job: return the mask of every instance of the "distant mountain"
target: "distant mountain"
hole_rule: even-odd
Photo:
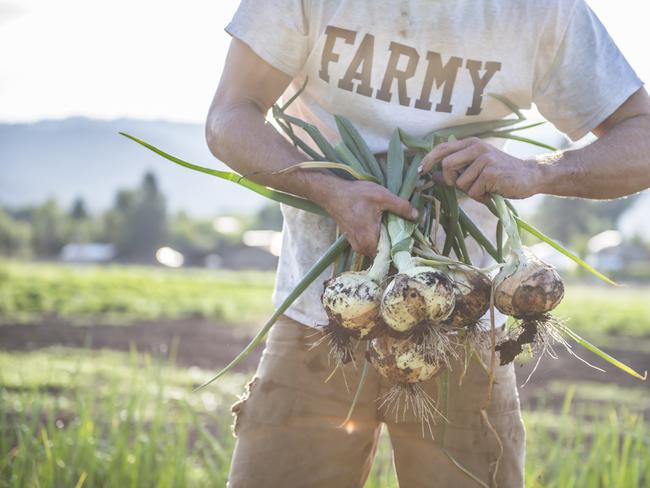
[[[118,130],[131,133],[183,159],[219,169],[226,167],[211,155],[206,145],[202,125],[159,121],[146,121],[122,119],[108,121],[83,118],[70,118],[22,124],[0,124],[0,205],[16,206],[41,202],[49,197],[55,197],[66,207],[77,197],[83,197],[91,210],[105,209],[112,204],[116,190],[137,186],[146,170],[154,172],[172,210],[183,209],[196,216],[209,216],[221,213],[252,213],[264,204],[265,199],[231,183],[179,167],[119,135]]]

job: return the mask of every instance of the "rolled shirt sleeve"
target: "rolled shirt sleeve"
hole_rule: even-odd
[[[260,57],[277,69],[293,77],[301,70],[308,56],[308,28],[302,1],[298,0],[242,0],[233,18],[225,29],[229,34],[245,43]]]
[[[539,70],[542,74],[536,81],[533,90],[533,100],[542,115],[573,140],[583,137],[607,118],[644,84],[641,81],[609,35],[606,29],[584,0],[576,0],[569,14],[569,19],[564,31],[555,44],[556,48],[542,58],[543,68]]]

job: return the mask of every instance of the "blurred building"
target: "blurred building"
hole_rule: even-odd
[[[63,246],[60,256],[62,261],[67,262],[92,263],[99,263],[108,262],[114,259],[117,253],[116,248],[113,244],[101,243],[70,243]]]
[[[644,269],[648,266],[650,256],[647,250],[639,244],[632,241],[624,240],[623,236],[618,230],[609,230],[600,233],[592,237],[589,241],[587,247],[587,262],[599,270],[606,272],[622,272],[627,270]]]

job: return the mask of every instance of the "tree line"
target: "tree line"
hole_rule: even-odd
[[[21,258],[53,259],[59,256],[64,246],[69,243],[108,243],[114,246],[117,259],[124,262],[153,262],[156,249],[162,246],[169,246],[181,252],[188,258],[204,256],[219,249],[222,245],[239,243],[241,234],[223,234],[216,230],[211,219],[201,219],[193,217],[182,211],[173,214],[169,212],[165,196],[161,191],[153,173],[146,173],[137,188],[117,190],[112,206],[107,210],[97,213],[91,213],[83,199],[77,198],[69,208],[62,207],[56,199],[50,199],[40,204],[17,208],[0,208],[0,255]],[[253,228],[280,229],[281,217],[278,206],[272,205],[261,209],[258,214],[251,217],[241,216],[242,229]]]
[[[237,245],[241,239],[241,233],[221,233],[216,230],[211,219],[199,219],[182,212],[171,214],[168,210],[165,196],[161,191],[153,173],[146,173],[137,188],[117,190],[112,206],[105,211],[93,214],[89,212],[84,201],[79,198],[68,208],[64,208],[53,198],[40,204],[19,208],[0,208],[0,255],[23,258],[53,259],[59,256],[63,247],[69,243],[109,243],[114,245],[118,260],[126,262],[152,262],[157,248],[168,245],[181,252],[190,260],[217,251],[222,245]],[[601,231],[615,228],[619,217],[635,200],[637,196],[607,202],[546,196],[540,201],[532,221],[550,235],[584,255],[589,237]],[[282,217],[277,204],[269,204],[255,215],[239,217],[242,229],[281,229]]]

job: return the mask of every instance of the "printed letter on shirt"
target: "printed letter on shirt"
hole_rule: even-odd
[[[465,116],[475,116],[481,113],[484,92],[496,73],[502,69],[502,63],[495,61],[483,61],[452,56],[447,58],[443,53],[428,51],[423,59],[414,47],[392,41],[387,47],[371,33],[366,33],[356,49],[344,45],[354,46],[359,32],[328,25],[324,33],[325,37],[318,74],[323,81],[330,83],[330,65],[338,65],[337,74],[344,73],[335,85],[340,89],[390,103],[393,99],[395,84],[397,103],[402,106],[409,107],[412,99],[408,92],[408,81],[412,91],[418,90],[419,94],[413,106],[417,109],[442,113],[452,113],[455,105],[452,101],[459,74],[470,78],[472,83],[471,103],[467,105]],[[378,90],[372,86],[374,63],[382,64],[387,59],[383,78]],[[422,86],[414,87],[416,71]],[[468,98],[470,94],[464,91],[456,97],[456,104],[461,95]],[[466,70],[461,71],[464,63]],[[418,69],[421,60],[422,67]]]
[[[482,61],[467,59],[466,66],[470,73],[474,87],[474,91],[472,104],[467,110],[466,115],[479,115],[481,111],[482,94],[486,86],[496,72],[501,69],[501,63],[497,62],[489,61],[485,63],[485,72],[482,77],[478,74],[482,66]]]
[[[356,37],[356,32],[328,25],[325,31],[326,38],[321,59],[321,68],[319,72],[320,77],[324,82],[329,82],[329,78],[328,67],[331,62],[338,62],[340,55],[334,52],[334,46],[337,38],[341,38],[348,44],[353,44]]]
[[[426,58],[428,63],[425,77],[420,97],[415,103],[415,107],[424,110],[431,110],[432,104],[430,100],[432,88],[435,80],[437,90],[444,86],[441,98],[435,109],[436,112],[442,112],[451,113],[453,107],[450,102],[456,78],[458,71],[462,65],[462,58],[452,56],[447,63],[443,66],[440,53],[428,51]]]
[[[338,87],[350,91],[354,91],[353,80],[359,80],[360,82],[356,90],[357,93],[368,97],[372,96],[373,90],[371,83],[371,79],[374,48],[374,36],[370,34],[366,34],[363,39],[343,78],[338,83]]]
[[[407,88],[406,81],[415,74],[416,69],[419,58],[417,51],[412,47],[395,42],[391,42],[389,48],[391,53],[388,62],[380,90],[377,93],[376,98],[383,101],[390,102],[392,95],[391,89],[393,84],[393,80],[397,80],[399,104],[403,106],[410,106],[410,98],[407,94]],[[398,64],[402,55],[408,58],[406,67],[402,70],[397,69]]]

